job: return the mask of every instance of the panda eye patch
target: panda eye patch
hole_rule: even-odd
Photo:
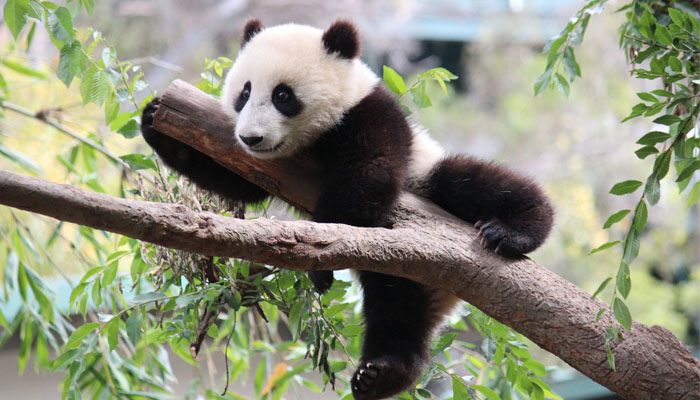
[[[299,114],[303,108],[302,102],[298,99],[290,86],[284,83],[280,83],[273,89],[271,97],[272,103],[279,112],[288,117],[292,117]]]
[[[236,112],[240,112],[243,108],[247,102],[250,97],[251,93],[251,82],[247,81],[244,85],[243,89],[240,93],[234,104],[234,108]]]

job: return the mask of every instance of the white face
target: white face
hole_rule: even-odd
[[[357,59],[345,59],[327,52],[322,43],[323,30],[307,26],[289,24],[264,29],[246,43],[226,78],[222,100],[223,108],[236,126],[235,135],[241,146],[250,154],[259,158],[272,158],[289,156],[313,142],[324,132],[338,123],[345,112],[371,92],[378,79],[368,67]]]

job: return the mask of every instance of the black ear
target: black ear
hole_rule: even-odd
[[[358,32],[354,24],[346,20],[338,20],[329,27],[322,36],[323,44],[329,54],[337,53],[341,58],[352,59],[358,56],[360,52],[360,41]]]
[[[255,35],[261,31],[264,27],[259,19],[255,18],[251,18],[246,21],[243,32],[243,35],[241,39],[241,47],[244,47],[246,43],[248,43]]]

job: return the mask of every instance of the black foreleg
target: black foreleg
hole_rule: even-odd
[[[425,195],[437,204],[465,221],[475,224],[484,246],[506,256],[515,256],[533,251],[543,243],[551,230],[553,219],[553,210],[543,191],[531,180],[495,164],[463,156],[449,156],[438,163],[431,172],[422,189]]]
[[[263,201],[269,194],[259,187],[251,183],[217,163],[210,157],[185,144],[157,131],[152,127],[153,117],[159,106],[160,101],[157,97],[143,109],[141,131],[145,140],[157,153],[164,163],[182,175],[186,176],[200,188],[214,192],[228,199],[235,201],[241,201],[245,203],[254,203]]]

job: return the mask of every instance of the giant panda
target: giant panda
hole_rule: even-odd
[[[386,216],[404,189],[426,197],[477,228],[481,245],[501,255],[511,257],[532,251],[544,242],[552,226],[553,210],[542,190],[532,181],[498,165],[462,155],[448,154],[418,125],[409,121],[397,102],[374,73],[359,59],[360,43],[358,32],[352,23],[340,19],[324,31],[310,26],[289,24],[266,28],[255,18],[245,24],[239,54],[226,78],[222,99],[223,110],[236,126],[232,136],[251,156],[267,159],[292,156],[303,149],[310,151],[322,164],[324,173],[320,195],[312,215],[313,222],[342,223],[362,227],[387,227]],[[369,271],[358,271],[359,280],[363,290],[363,311],[365,330],[361,361],[351,380],[352,393],[357,400],[386,398],[408,389],[419,377],[429,358],[430,340],[458,301],[453,295],[409,280]],[[249,203],[259,202],[270,196],[264,190],[224,168],[202,153],[152,129],[153,114],[158,107],[157,98],[145,108],[142,117],[142,135],[165,163],[203,188],[233,200]],[[321,293],[332,285],[332,271],[310,271],[308,276]]]

